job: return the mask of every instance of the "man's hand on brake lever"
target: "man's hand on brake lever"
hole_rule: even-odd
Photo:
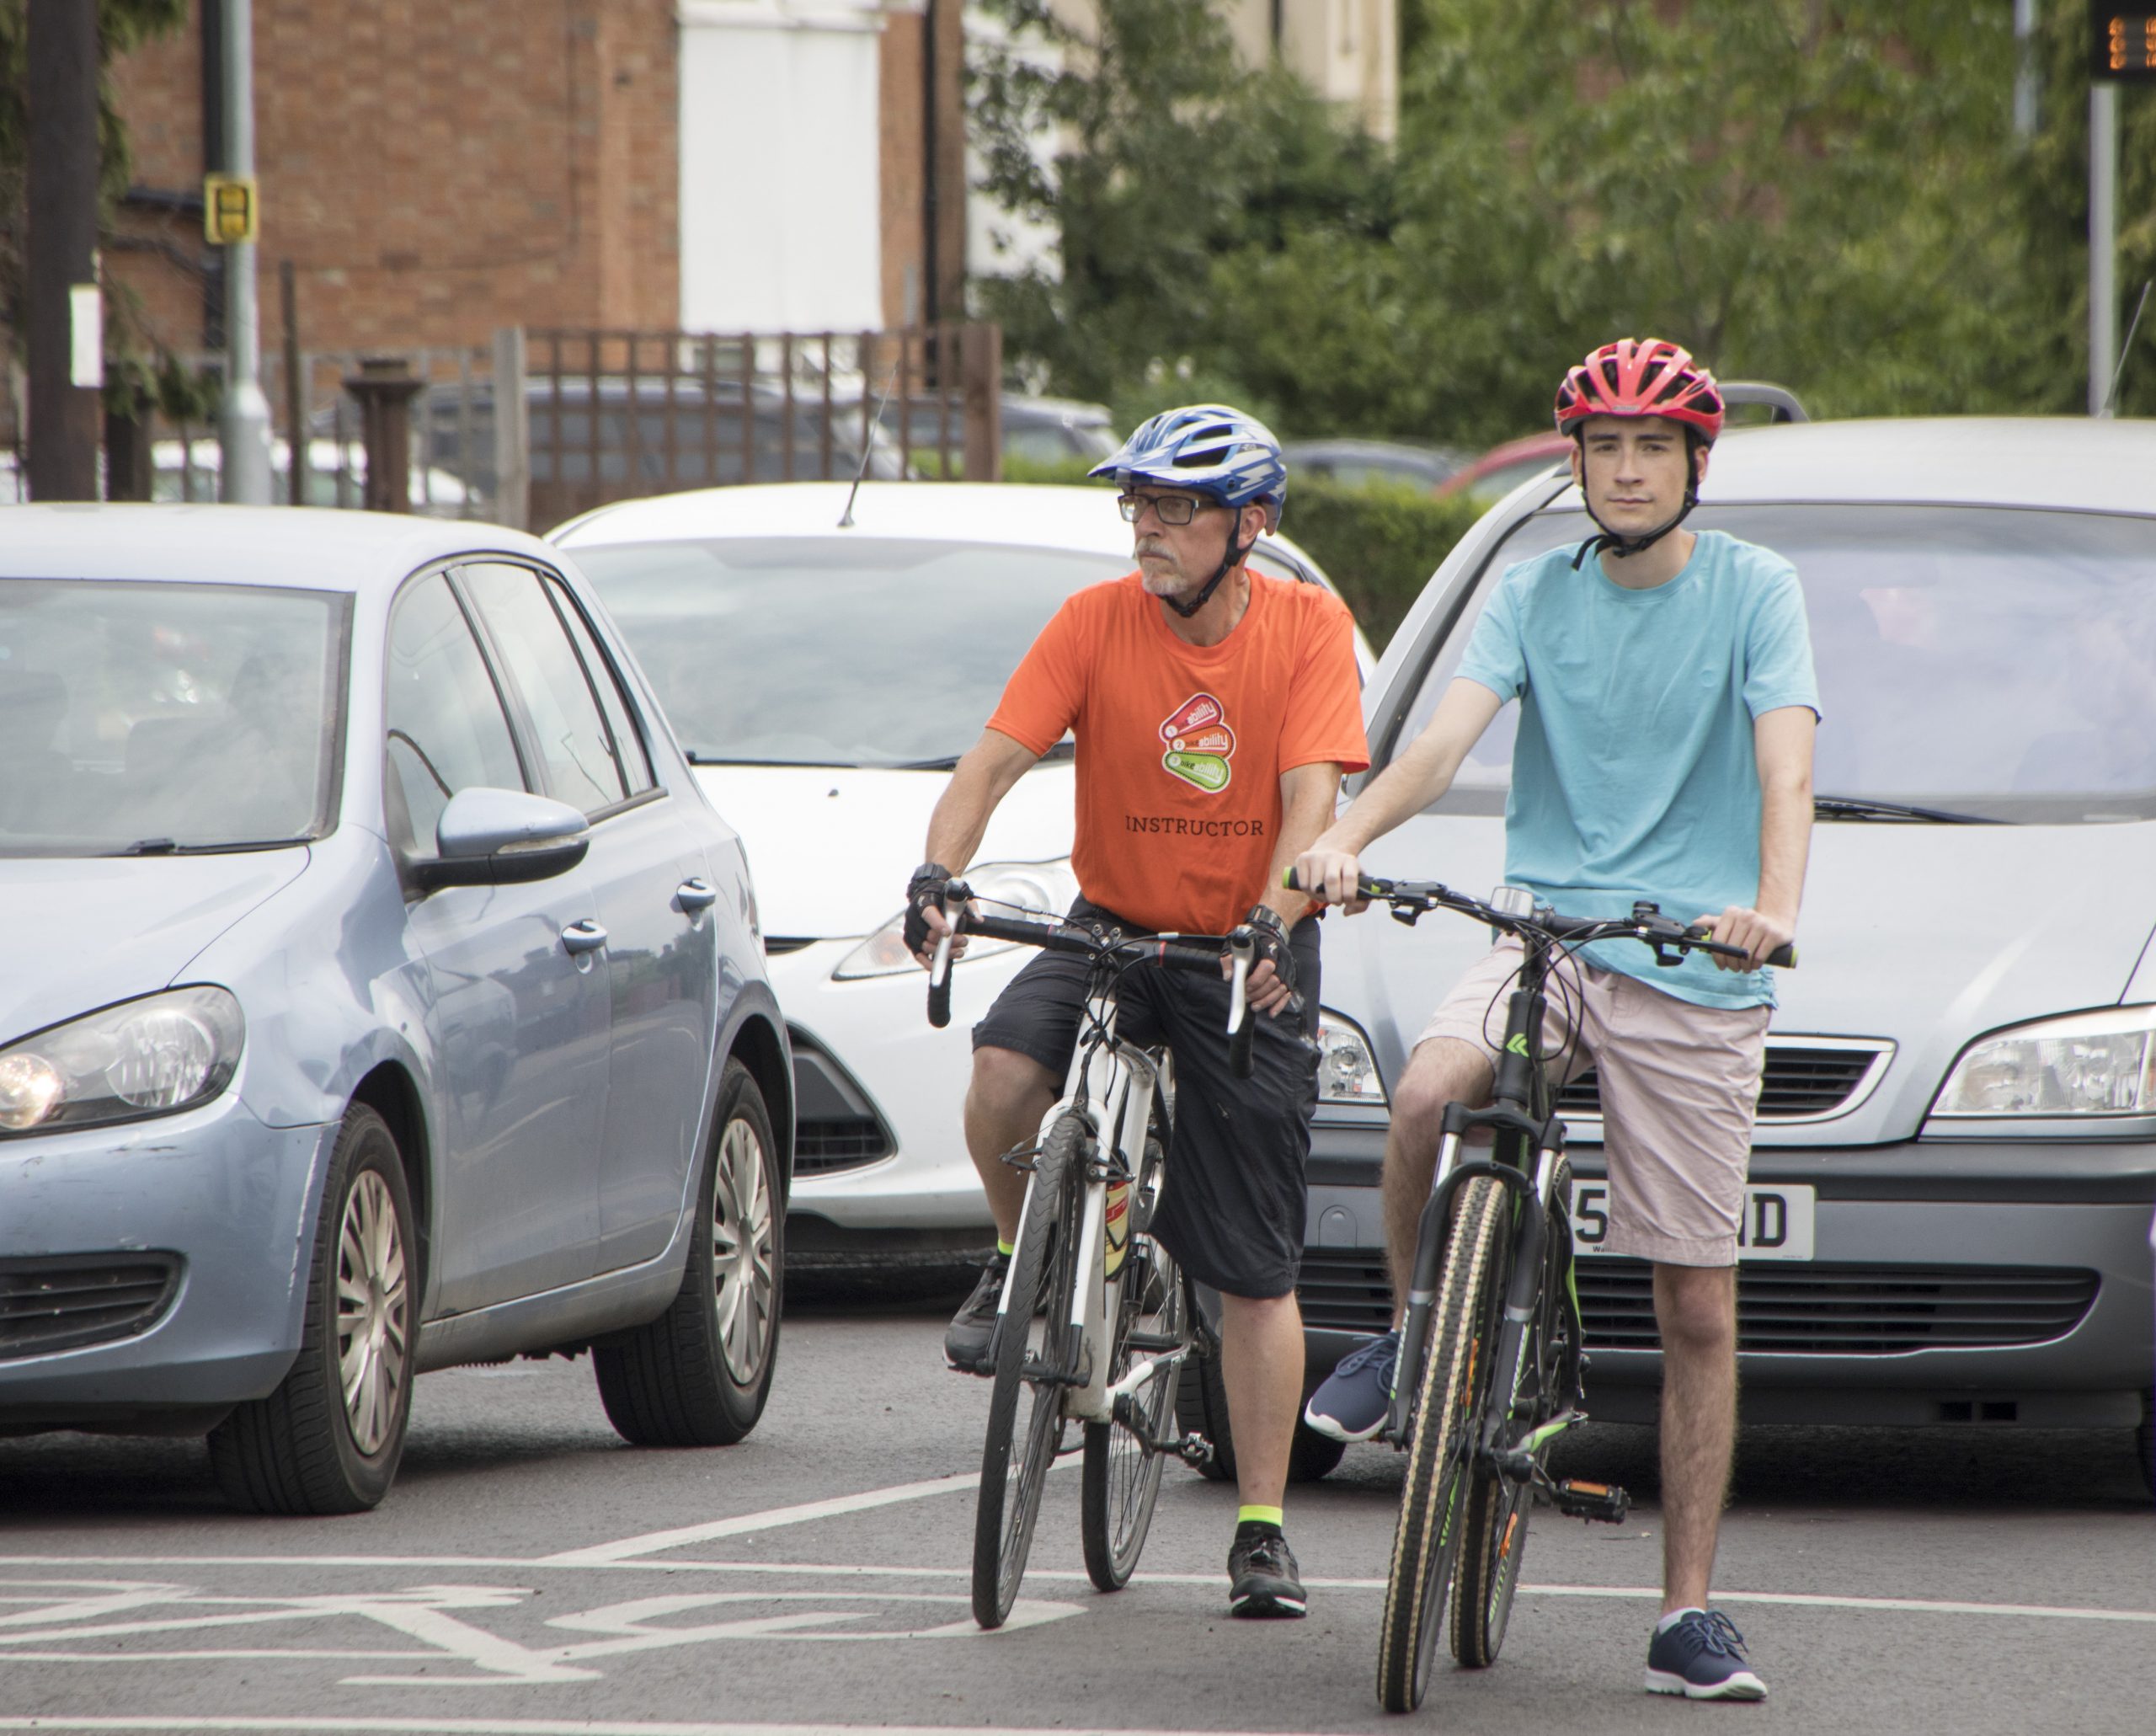
[[[1257,953],[1245,984],[1247,1005],[1256,1012],[1273,1016],[1284,1016],[1295,991],[1293,954],[1289,949],[1286,925],[1277,911],[1262,904],[1254,907],[1245,919],[1245,925],[1257,932]],[[1232,975],[1233,959],[1223,956],[1223,975]],[[1276,959],[1284,961],[1285,971],[1275,963]]]
[[[924,969],[933,969],[937,947],[952,928],[942,909],[947,884],[954,878],[950,870],[936,863],[925,863],[915,870],[908,884],[903,935],[905,946]],[[953,943],[949,957],[954,961],[962,957],[967,945],[967,937],[959,934]]]

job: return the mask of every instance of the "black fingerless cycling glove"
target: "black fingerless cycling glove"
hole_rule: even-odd
[[[903,929],[903,940],[908,952],[918,954],[926,948],[930,935],[924,911],[931,905],[941,907],[947,884],[953,877],[951,870],[938,863],[926,862],[915,868],[908,882]]]

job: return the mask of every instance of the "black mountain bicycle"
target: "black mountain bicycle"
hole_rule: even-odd
[[[1077,954],[1091,963],[1087,998],[1064,1095],[1043,1119],[1037,1140],[1003,1157],[1028,1175],[1025,1201],[987,1359],[994,1379],[978,1497],[972,1580],[973,1613],[985,1629],[1001,1626],[1017,1598],[1046,1474],[1064,1448],[1065,1424],[1080,1424],[1082,1465],[1081,1539],[1090,1579],[1102,1592],[1121,1589],[1134,1572],[1147,1534],[1166,1456],[1174,1454],[1202,1470],[1212,1451],[1202,1435],[1174,1432],[1176,1387],[1185,1360],[1219,1352],[1190,1282],[1149,1231],[1164,1190],[1173,1110],[1172,1074],[1159,1055],[1117,1036],[1118,986],[1126,969],[1147,964],[1219,976],[1224,957],[1232,961],[1227,1033],[1231,1071],[1247,1077],[1256,1023],[1245,996],[1257,940],[1246,927],[1227,937],[1167,934],[1131,937],[1106,924],[990,916],[969,906],[969,888],[952,882],[944,906],[953,931]],[[939,1028],[949,1022],[948,937],[939,945],[929,988],[929,1018]]]
[[[1410,926],[1431,910],[1454,910],[1520,940],[1525,952],[1509,1002],[1491,1104],[1477,1109],[1454,1102],[1444,1109],[1431,1195],[1422,1213],[1390,1415],[1380,1435],[1410,1456],[1385,1600],[1378,1672],[1379,1699],[1389,1712],[1411,1712],[1424,1698],[1449,1594],[1451,1651],[1463,1667],[1486,1667],[1501,1649],[1518,1578],[1531,1508],[1539,1498],[1567,1516],[1621,1524],[1630,1508],[1625,1491],[1606,1484],[1552,1478],[1545,1467],[1550,1445],[1586,1416],[1582,1407],[1582,1332],[1573,1270],[1570,1167],[1540,1041],[1551,978],[1561,959],[1586,943],[1632,937],[1654,948],[1658,964],[1675,965],[1687,951],[1746,956],[1641,902],[1624,919],[1562,916],[1520,887],[1501,887],[1486,903],[1437,884],[1364,879],[1358,892]],[[1492,1138],[1488,1158],[1462,1158],[1465,1136],[1481,1130]],[[1793,966],[1794,949],[1783,947],[1767,963]]]

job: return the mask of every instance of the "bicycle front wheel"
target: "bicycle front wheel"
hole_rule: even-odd
[[[1084,1437],[1081,1537],[1089,1578],[1101,1591],[1116,1591],[1128,1583],[1144,1546],[1161,1479],[1166,1456],[1145,1442],[1163,1440],[1174,1432],[1177,1369],[1161,1370],[1130,1397],[1129,1410],[1136,1431],[1122,1420],[1086,1424]],[[1134,1226],[1113,1332],[1108,1379],[1118,1382],[1144,1362],[1185,1349],[1189,1338],[1189,1298],[1175,1261],[1144,1228],[1159,1188],[1161,1146],[1149,1138],[1145,1169],[1131,1191]]]
[[[1064,1368],[1069,1359],[1069,1338],[1086,1123],[1070,1114],[1058,1120],[1036,1156],[1033,1183],[1007,1277],[994,1353],[993,1384],[978,1496],[972,1578],[972,1606],[977,1622],[988,1630],[1001,1626],[1017,1600],[1046,1477],[1056,1456],[1061,1433]]]
[[[1478,1465],[1470,1473],[1453,1605],[1452,1650],[1464,1667],[1482,1668],[1494,1662],[1502,1643],[1524,1557],[1534,1498],[1530,1484]],[[1544,1246],[1542,1279],[1509,1407],[1513,1421],[1540,1425],[1571,1402],[1569,1372],[1577,1359],[1570,1293],[1569,1166],[1559,1162]],[[1547,1442],[1529,1449],[1538,1466],[1547,1459]]]
[[[1379,1700],[1387,1711],[1406,1713],[1419,1706],[1427,1690],[1459,1548],[1476,1429],[1490,1385],[1489,1358],[1502,1303],[1510,1212],[1504,1185],[1488,1178],[1474,1178],[1455,1194],[1420,1385],[1409,1411],[1408,1465],[1383,1612],[1378,1681]]]

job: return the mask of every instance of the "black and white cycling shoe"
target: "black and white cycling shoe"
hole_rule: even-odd
[[[1278,1527],[1257,1520],[1246,1520],[1239,1524],[1227,1563],[1231,1581],[1230,1615],[1235,1617],[1258,1619],[1303,1618],[1307,1613],[1307,1597],[1299,1578],[1297,1562]]]
[[[946,1334],[945,1349],[947,1365],[954,1370],[972,1374],[989,1372],[986,1361],[996,1322],[1001,1292],[1011,1265],[1010,1257],[998,1252],[986,1263],[974,1288],[953,1317]]]

